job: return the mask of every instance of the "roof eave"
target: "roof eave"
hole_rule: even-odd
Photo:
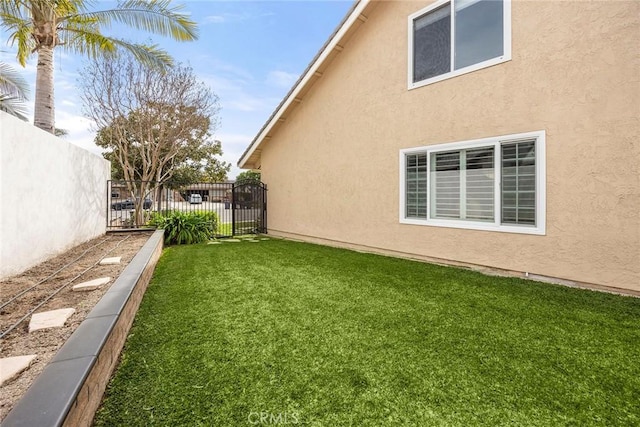
[[[249,168],[256,169],[257,165],[255,163],[248,164],[250,159],[264,142],[267,136],[293,103],[301,102],[298,96],[312,80],[316,73],[328,59],[333,50],[339,46],[341,41],[355,23],[359,20],[362,13],[372,0],[356,0],[351,10],[347,13],[345,17],[325,44],[319,51],[304,72],[268,119],[254,139],[241,156],[237,164],[239,168]]]

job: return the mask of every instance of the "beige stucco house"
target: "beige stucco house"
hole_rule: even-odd
[[[238,161],[241,168],[259,169],[269,189],[269,233],[305,240],[446,263],[493,269],[507,273],[640,292],[640,1],[510,1],[464,0],[363,2],[357,3]]]

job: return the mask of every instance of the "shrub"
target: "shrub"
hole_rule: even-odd
[[[164,229],[165,244],[169,245],[174,244],[190,244],[203,242],[210,239],[214,235],[217,228],[218,220],[216,212],[201,211],[187,212],[173,211],[164,215],[160,213],[154,213],[148,223],[148,225]]]
[[[166,210],[161,211],[155,211],[151,212],[150,217],[146,225],[151,227],[158,228],[164,228],[165,221],[167,217],[174,213],[176,211]]]

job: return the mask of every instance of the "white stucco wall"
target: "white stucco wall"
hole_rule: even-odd
[[[0,279],[19,273],[76,245],[106,233],[106,187],[110,174],[110,163],[98,156],[0,111]]]

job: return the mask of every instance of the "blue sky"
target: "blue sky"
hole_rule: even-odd
[[[116,30],[119,36],[134,41],[152,41],[162,45],[177,61],[190,64],[200,80],[208,84],[220,98],[222,109],[220,116],[221,124],[214,137],[222,141],[225,161],[232,163],[231,179],[239,172],[236,163],[242,153],[279,103],[351,7],[352,1],[174,1],[173,4],[183,4],[186,10],[199,25],[200,39],[189,43],[176,43],[164,38],[121,28],[103,31],[112,36]],[[81,100],[77,94],[76,83],[84,58],[57,52],[55,58],[56,126],[70,131],[66,140],[98,154],[101,150],[94,145],[90,122],[82,116]],[[35,83],[35,56],[30,61],[23,70],[15,61],[15,56],[7,42],[7,34],[0,34],[0,60],[19,68],[29,83]],[[114,6],[113,2],[99,1],[95,9],[107,9]]]

